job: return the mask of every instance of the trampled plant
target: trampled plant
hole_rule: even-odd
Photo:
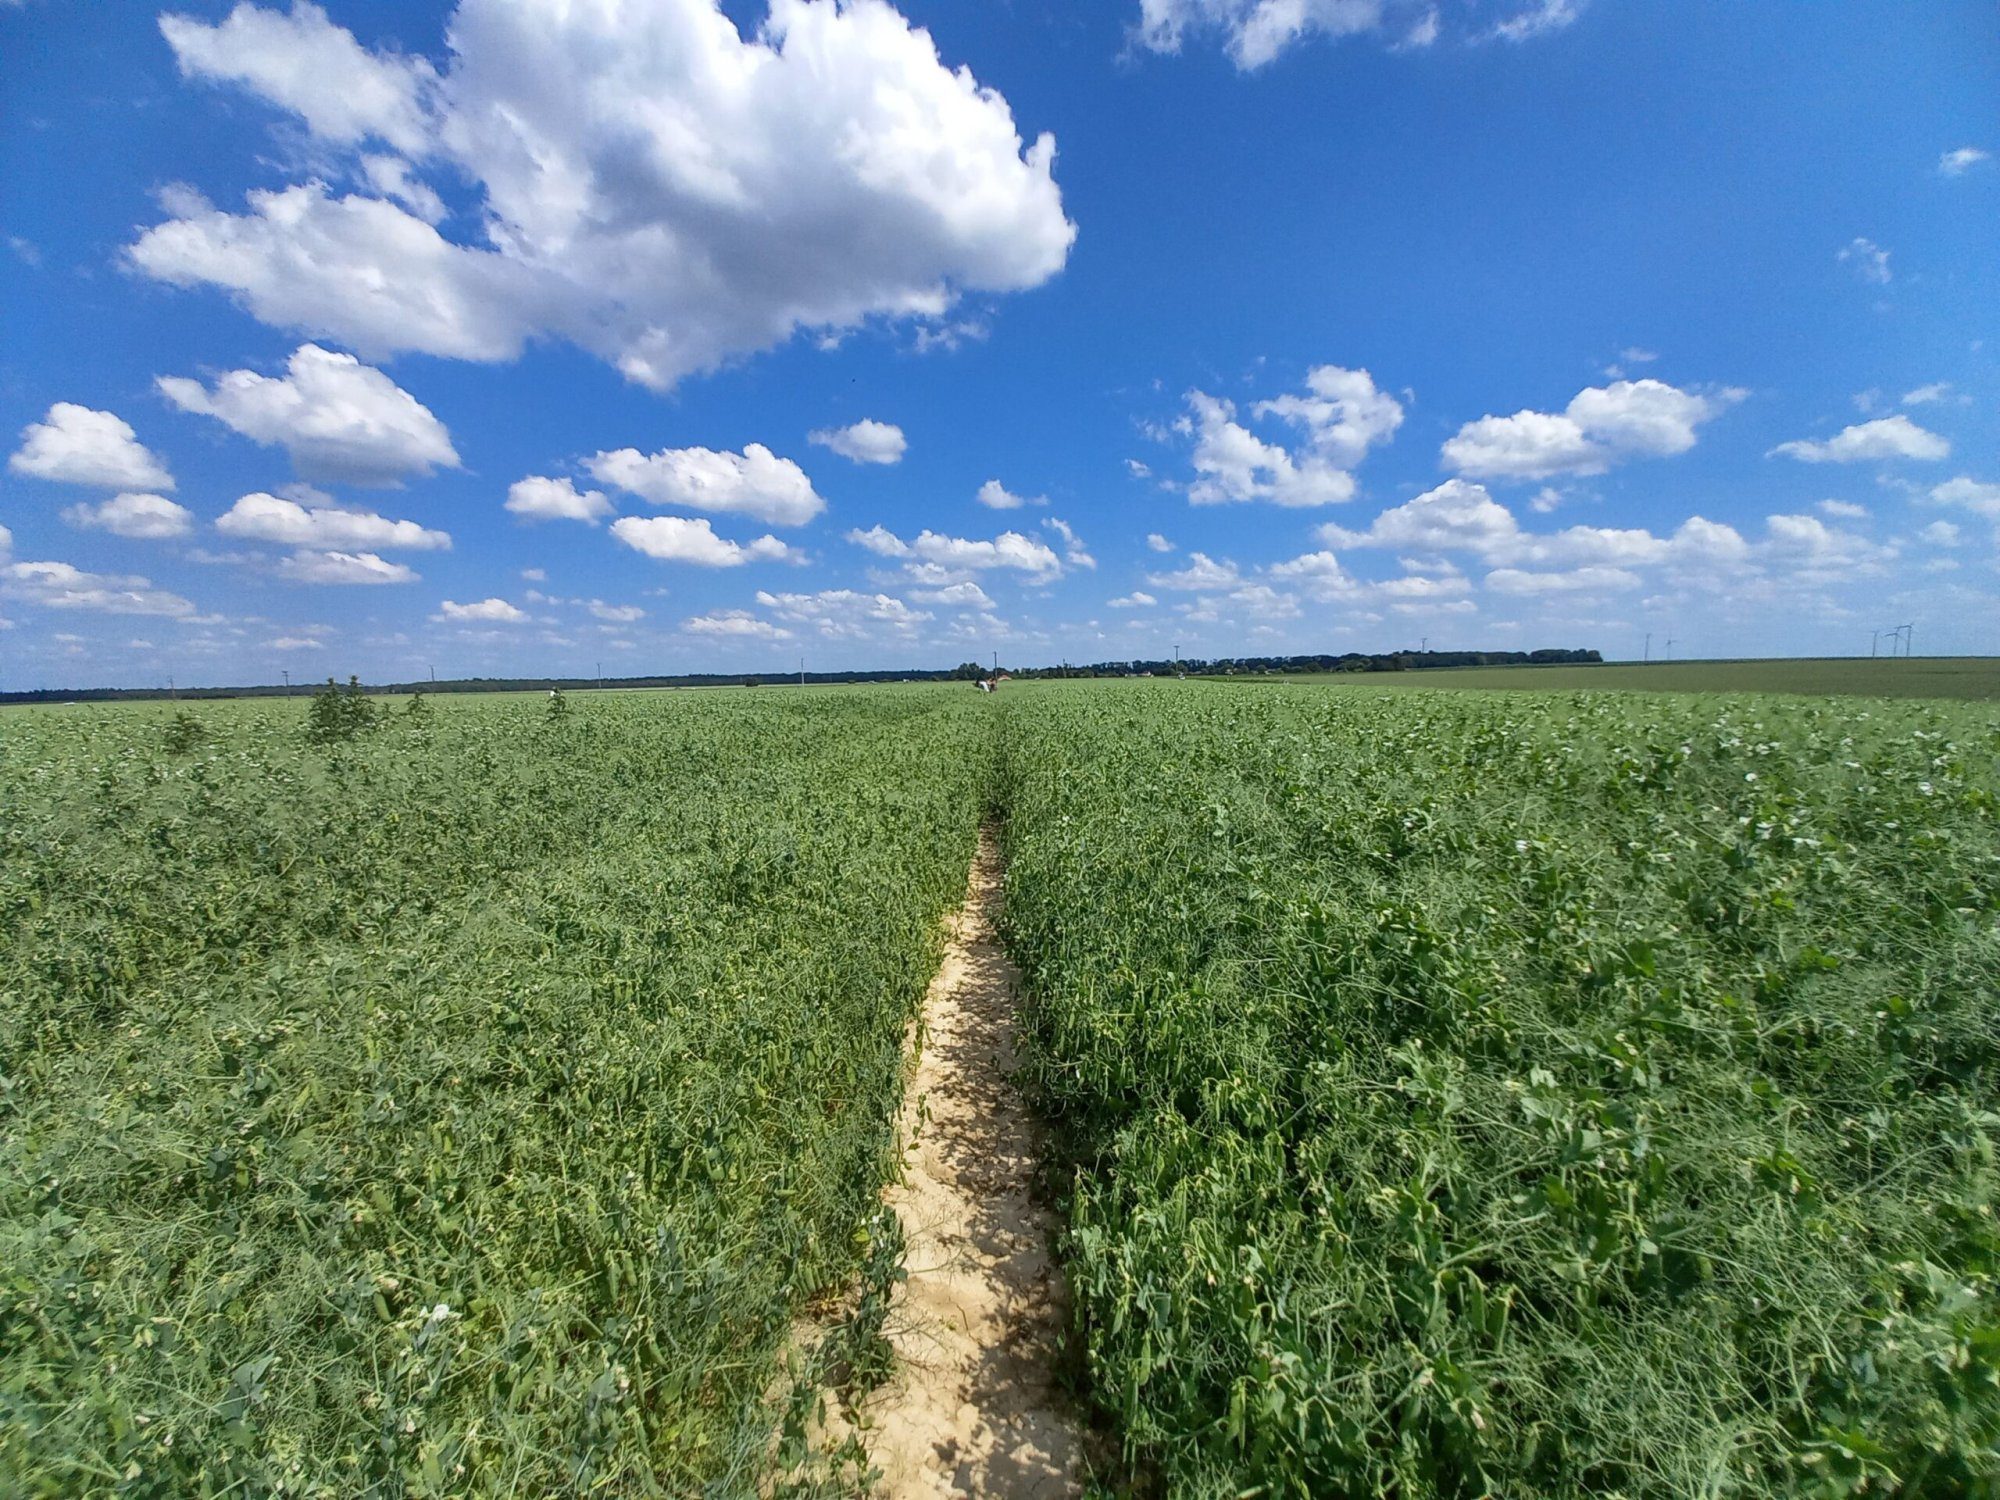
[[[572,701],[558,733],[537,697],[439,699],[419,715],[387,714],[331,757],[300,746],[297,706],[275,701],[205,706],[209,741],[173,757],[161,748],[162,706],[10,714],[0,753],[0,1324],[0,1492],[10,1496],[756,1494],[767,1480],[783,1403],[772,1385],[798,1310],[859,1272],[900,1091],[901,1038],[937,959],[940,915],[961,893],[989,772],[990,716],[968,691],[607,696]]]
[[[1003,706],[1009,940],[1028,977],[1031,1077],[1072,1162],[1066,1259],[1095,1397],[1120,1432],[1131,1471],[1174,1494],[1360,1496],[1992,1495],[2000,1491],[2000,1300],[1994,1145],[2000,1134],[2000,720],[1974,706],[1594,695],[1530,697],[1170,684],[1108,690],[1020,689]]]

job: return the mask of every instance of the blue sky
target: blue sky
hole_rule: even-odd
[[[2000,28],[1975,0],[1805,7],[1769,0],[1123,0],[1086,6],[635,0],[84,7],[2,2],[0,470],[0,687],[519,674],[943,665],[996,651],[1012,662],[1360,649],[1576,646],[1685,655],[1866,653],[1875,628],[1912,621],[1918,651],[2000,653],[2000,273]]]

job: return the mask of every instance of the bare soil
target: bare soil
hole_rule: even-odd
[[[947,946],[913,1035],[915,1065],[898,1122],[904,1173],[883,1195],[904,1229],[908,1278],[891,1310],[886,1333],[897,1355],[897,1372],[853,1413],[872,1462],[881,1473],[878,1492],[890,1496],[1058,1497],[1080,1494],[1081,1432],[1055,1385],[1053,1371],[1066,1321],[1066,1293],[1050,1251],[1053,1217],[1033,1190],[1038,1144],[1034,1121],[1012,1080],[1017,974],[998,942],[995,926],[1002,894],[1002,864],[991,830],[984,830],[963,905],[951,920]]]

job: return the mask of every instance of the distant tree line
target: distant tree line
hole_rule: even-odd
[[[1603,659],[1596,649],[1547,649],[1532,651],[1482,651],[1366,653],[1107,661],[1089,664],[998,668],[1002,674],[1017,679],[1085,678],[1187,675],[1236,675],[1403,671],[1450,667],[1598,663]],[[717,687],[799,683],[801,673],[695,673],[611,678],[569,677],[484,677],[357,685],[353,690],[376,694],[550,691],[577,691],[601,686],[625,689]],[[178,689],[144,688],[40,689],[0,694],[0,703],[43,703],[174,698],[191,700],[309,696],[311,689],[278,685],[238,685]],[[993,675],[993,666],[968,661],[950,669],[894,669],[804,673],[803,681],[811,686],[916,681],[975,680]]]

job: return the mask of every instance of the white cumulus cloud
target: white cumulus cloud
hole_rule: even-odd
[[[1188,38],[1217,38],[1238,69],[1249,72],[1266,66],[1295,45],[1314,38],[1335,39],[1360,35],[1381,35],[1401,50],[1419,49],[1435,44],[1445,25],[1437,0],[1141,0],[1139,18],[1131,33],[1136,46],[1158,53],[1178,53]],[[1470,40],[1520,42],[1565,28],[1578,17],[1586,0],[1517,0],[1496,17],[1491,6],[1455,5],[1454,22]]]
[[[1974,167],[1990,159],[1990,152],[1979,148],[1967,146],[1947,151],[1941,154],[1938,164],[1938,172],[1945,177],[1957,177]]]
[[[1836,259],[1841,263],[1850,265],[1860,279],[1878,285],[1887,285],[1893,281],[1889,251],[1864,237],[1857,237],[1837,253]]]
[[[1011,530],[990,540],[959,538],[926,530],[907,542],[878,525],[866,531],[851,530],[845,539],[877,555],[904,561],[919,582],[942,584],[958,580],[958,576],[975,570],[1006,569],[1043,581],[1062,574],[1062,559],[1043,542]]]
[[[1376,389],[1369,372],[1325,364],[1308,371],[1305,391],[1256,402],[1249,408],[1252,418],[1283,423],[1301,434],[1293,448],[1261,437],[1239,420],[1234,403],[1196,390],[1187,397],[1196,442],[1192,462],[1198,476],[1186,491],[1191,504],[1207,504],[1266,500],[1284,506],[1310,506],[1347,501],[1357,488],[1352,472],[1373,445],[1389,440],[1405,416],[1400,402]]]
[[[907,439],[900,426],[871,419],[863,419],[845,427],[813,430],[807,439],[857,463],[892,465],[900,461],[907,450]]]
[[[769,640],[791,639],[792,632],[743,609],[724,609],[685,619],[681,628],[690,634]]]
[[[157,540],[185,535],[192,529],[194,517],[186,508],[158,494],[127,492],[95,504],[81,503],[65,508],[62,513],[65,522],[81,528],[102,530],[128,539]]]
[[[180,595],[153,587],[145,577],[105,575],[84,571],[66,563],[51,561],[23,561],[0,567],[0,592],[36,607],[136,616],[189,617],[196,615],[196,606]]]
[[[469,183],[479,194],[479,238],[448,240],[431,225],[434,191],[418,177],[363,170],[375,193],[336,196],[319,180],[252,194],[240,214],[181,199],[129,248],[132,264],[161,281],[224,288],[264,322],[332,337],[370,355],[410,350],[470,359],[510,359],[532,336],[567,338],[654,389],[784,341],[801,329],[845,330],[878,316],[938,323],[965,292],[1011,292],[1039,286],[1063,267],[1074,235],[1053,176],[1054,138],[1023,143],[1005,98],[941,60],[932,39],[882,0],[774,0],[756,33],[744,37],[718,4],[697,0],[462,0],[447,20],[444,64],[367,49],[309,4],[283,13],[243,3],[220,23],[169,15],[161,26],[185,76],[237,87],[297,116],[329,159],[382,142],[408,163]]]
[[[489,597],[476,602],[458,603],[448,599],[440,601],[439,612],[431,617],[435,622],[525,623],[531,618],[527,613],[511,603],[498,597]]]
[[[712,567],[732,567],[758,561],[796,560],[799,554],[780,539],[768,534],[743,544],[717,536],[707,519],[676,517],[627,517],[612,522],[611,533],[622,543],[654,559]]]
[[[808,593],[777,593],[758,591],[757,602],[789,623],[812,626],[823,636],[834,638],[853,638],[880,631],[906,635],[934,617],[890,595],[837,589]]]
[[[446,428],[433,413],[383,373],[350,356],[305,343],[292,354],[283,377],[268,377],[247,369],[226,372],[209,387],[182,377],[160,377],[156,383],[164,395],[182,410],[209,415],[258,444],[284,447],[301,476],[361,485],[382,485],[460,465]]]
[[[982,505],[995,510],[1009,510],[1032,506],[1044,506],[1048,503],[1045,496],[1025,496],[1010,491],[997,479],[989,479],[981,485],[975,496],[976,500]]]
[[[1781,444],[1771,450],[1771,455],[1783,455],[1811,463],[1833,462],[1842,463],[1891,460],[1940,461],[1950,456],[1950,442],[1899,414],[1849,426],[1826,441],[1797,440]]]
[[[1215,591],[1238,587],[1243,581],[1237,566],[1228,560],[1218,561],[1199,551],[1189,553],[1188,566],[1172,572],[1147,575],[1147,581],[1156,587],[1186,591]]]
[[[748,516],[768,524],[801,525],[818,515],[826,504],[794,461],[778,457],[762,444],[750,443],[739,453],[696,447],[665,450],[648,455],[631,448],[597,453],[584,462],[592,477],[657,505]]]
[[[1675,456],[1696,446],[1697,430],[1743,394],[1732,390],[1713,395],[1696,394],[1650,378],[1636,381],[1622,380],[1580,391],[1561,414],[1524,410],[1509,416],[1488,415],[1467,423],[1441,447],[1442,459],[1453,472],[1475,479],[1540,480],[1563,474],[1597,474],[1625,458]]]
[[[419,581],[420,575],[407,565],[387,560],[372,552],[301,550],[282,559],[277,566],[280,577],[296,582],[323,585],[390,585]]]
[[[34,478],[129,491],[173,490],[175,483],[162,462],[138,441],[132,427],[114,414],[67,402],[53,403],[42,421],[23,428],[23,445],[8,460],[11,471]]]
[[[349,510],[332,506],[308,506],[261,491],[242,496],[213,524],[220,533],[245,540],[270,542],[313,550],[372,549],[439,550],[451,547],[449,533],[424,527],[414,521],[390,519],[372,512]]]
[[[613,507],[600,490],[578,491],[571,479],[529,475],[511,485],[504,506],[507,511],[530,520],[569,519],[596,525],[602,517],[612,514]]]

